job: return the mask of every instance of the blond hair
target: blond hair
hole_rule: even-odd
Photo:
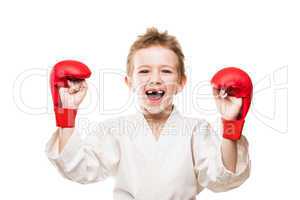
[[[152,27],[153,28],[148,28],[146,32],[142,35],[139,35],[137,39],[132,45],[130,49],[129,53],[127,57],[127,68],[126,72],[128,76],[132,76],[133,67],[134,67],[132,62],[135,52],[141,49],[146,48],[153,46],[161,46],[168,49],[172,50],[177,56],[178,60],[178,64],[177,68],[179,75],[179,81],[181,81],[183,77],[185,77],[184,56],[180,45],[175,36],[169,35],[167,31],[161,32],[159,32],[156,28]]]

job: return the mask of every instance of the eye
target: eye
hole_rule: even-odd
[[[164,73],[172,73],[172,71],[170,70],[165,69],[161,71]]]
[[[140,70],[139,73],[148,73],[150,71],[148,70]]]

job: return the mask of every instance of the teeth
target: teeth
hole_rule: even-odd
[[[164,91],[162,90],[156,90],[158,91],[154,90],[149,90],[145,92],[147,93],[145,94],[151,94],[155,93],[160,94],[160,95],[164,93]]]
[[[152,94],[154,92],[150,90],[151,91],[147,91],[148,94]]]

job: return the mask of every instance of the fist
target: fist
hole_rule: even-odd
[[[87,92],[88,88],[87,84],[85,80],[68,80],[67,85],[68,83],[68,87],[62,87],[59,89],[59,93],[61,101],[62,106],[63,108],[74,109],[78,109],[79,106],[85,97]]]
[[[220,113],[223,119],[229,120],[233,120],[237,119],[240,113],[242,106],[242,99],[237,97],[229,96],[227,92],[223,89],[218,90],[218,89],[213,88],[213,92],[214,98],[218,112]]]
[[[252,92],[253,88],[252,82],[248,74],[244,71],[238,68],[234,67],[228,67],[220,70],[212,77],[211,82],[213,88],[213,92],[214,96],[217,106],[217,108],[221,114],[222,118],[223,132],[223,137],[227,139],[234,140],[240,139],[245,121],[246,116],[250,106],[252,96]]]
[[[75,123],[76,113],[77,115],[77,109],[84,98],[86,94],[87,90],[87,85],[85,79],[90,77],[91,72],[87,65],[81,62],[74,60],[66,60],[56,63],[52,69],[50,76],[50,85],[53,102],[56,120],[56,124],[58,127],[67,128],[74,127]]]

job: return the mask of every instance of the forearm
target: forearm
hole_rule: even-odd
[[[235,141],[223,138],[221,146],[222,156],[223,163],[226,168],[234,173],[235,173],[236,169],[237,161],[237,142]]]
[[[63,150],[69,139],[72,135],[74,131],[74,128],[58,128],[58,132],[57,136],[56,141],[58,144],[58,151],[60,154]]]

